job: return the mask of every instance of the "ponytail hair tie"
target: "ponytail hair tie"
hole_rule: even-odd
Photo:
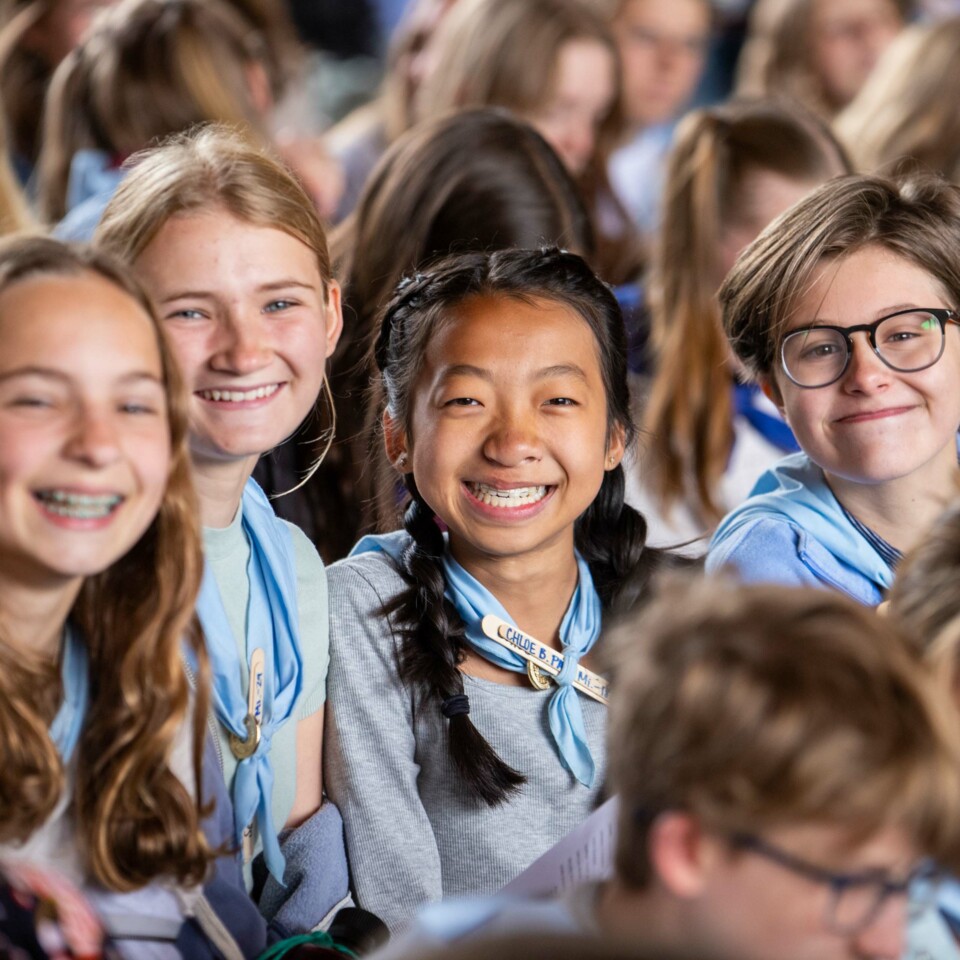
[[[442,701],[441,708],[444,717],[448,719],[461,715],[468,715],[470,712],[469,699],[466,694],[456,694]]]

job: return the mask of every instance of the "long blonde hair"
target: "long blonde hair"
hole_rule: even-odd
[[[101,18],[82,44],[67,56],[56,70],[48,94],[38,185],[40,213],[48,223],[64,217],[71,160],[80,149],[95,149],[117,157],[118,161],[166,136],[208,120],[243,125],[263,137],[261,112],[250,87],[250,65],[264,65],[267,50],[262,36],[232,5],[221,0],[125,0]]]
[[[721,273],[719,252],[723,230],[743,201],[744,185],[752,172],[768,170],[798,181],[818,181],[849,171],[848,161],[826,127],[811,115],[768,101],[734,101],[727,105],[691,112],[679,126],[668,164],[662,225],[655,243],[650,283],[651,337],[657,361],[643,416],[647,455],[642,462],[656,496],[666,509],[683,501],[700,521],[714,525],[722,516],[723,506],[717,499],[718,482],[725,473],[733,443],[730,350],[722,331],[715,289]]]
[[[857,167],[864,172],[887,171],[899,162],[914,163],[960,183],[960,111],[956,108],[960,95],[960,16],[934,24],[907,28],[891,45],[856,98],[836,119],[833,129],[849,149]]]
[[[211,856],[200,828],[200,774],[208,704],[206,659],[192,615],[203,567],[197,507],[190,478],[187,448],[187,397],[176,366],[146,295],[120,265],[102,252],[68,247],[46,237],[11,239],[0,245],[0,291],[30,277],[96,274],[132,297],[154,321],[167,398],[172,456],[166,491],[157,517],[131,550],[102,573],[87,578],[70,616],[86,643],[90,664],[91,689],[88,716],[78,745],[76,781],[73,796],[77,835],[91,875],[108,889],[123,891],[139,888],[161,875],[192,884],[202,881]],[[48,819],[65,786],[64,769],[48,732],[53,706],[49,691],[36,685],[45,675],[41,668],[0,642],[0,754],[5,760],[0,782],[0,842],[24,841]],[[183,724],[192,724],[193,792],[170,769],[170,754]],[[185,638],[198,662],[198,685],[193,701],[182,659]]]

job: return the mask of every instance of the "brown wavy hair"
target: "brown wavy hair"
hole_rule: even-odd
[[[183,383],[146,294],[123,267],[105,253],[40,237],[13,239],[0,244],[0,292],[31,277],[95,274],[130,295],[154,322],[167,398],[172,456],[166,491],[158,515],[137,543],[107,570],[86,579],[69,617],[84,638],[89,656],[91,684],[88,716],[79,742],[73,799],[77,838],[91,875],[107,889],[129,892],[163,875],[191,885],[202,881],[212,855],[201,831],[201,764],[208,706],[208,661],[192,614],[203,568],[198,512],[190,478],[187,448],[187,400]],[[23,841],[43,826],[65,787],[64,768],[47,730],[56,706],[50,691],[51,672],[0,643],[0,746],[5,765],[0,783],[0,842]],[[183,724],[191,725],[194,785],[183,784],[170,767],[171,753]],[[196,692],[192,695],[182,658],[185,640],[198,664]]]

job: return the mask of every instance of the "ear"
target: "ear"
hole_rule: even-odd
[[[610,471],[620,464],[623,458],[625,451],[625,431],[622,424],[616,424],[611,431],[605,453],[605,458],[604,467],[605,471]]]
[[[692,899],[702,892],[705,882],[708,838],[697,818],[689,814],[677,811],[661,813],[651,826],[648,836],[649,857],[657,879],[673,896],[684,899]]]
[[[384,436],[385,446],[387,457],[393,467],[401,474],[411,473],[411,467],[408,449],[406,433],[388,410],[384,410],[381,420]]]
[[[759,384],[761,389],[764,394],[777,408],[784,419],[786,419],[782,395],[776,382],[773,376],[762,375],[759,379]]]
[[[339,283],[333,279],[326,281],[327,292],[326,311],[325,321],[326,325],[326,357],[330,357],[334,351],[341,335],[343,328],[343,318],[342,313],[341,290]]]

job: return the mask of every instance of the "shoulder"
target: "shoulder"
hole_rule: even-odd
[[[803,575],[804,568],[799,551],[802,532],[785,518],[765,516],[746,520],[727,536],[711,542],[706,559],[706,569],[709,574],[725,567],[733,567],[742,579],[749,581],[786,582],[807,582],[809,578]]]
[[[407,586],[395,561],[388,554],[378,551],[370,551],[351,556],[333,563],[327,570],[327,575],[331,599],[349,597],[358,590],[372,589],[386,601],[401,592]]]
[[[310,580],[314,582],[317,577],[325,578],[324,564],[314,544],[298,525],[278,517],[277,523],[288,530],[292,545],[298,581]]]

